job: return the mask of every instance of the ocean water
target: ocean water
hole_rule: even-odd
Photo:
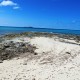
[[[24,27],[6,27],[0,26],[0,35],[8,34],[12,33],[16,33],[27,32],[47,32],[56,33],[67,34],[80,35],[80,30],[75,30],[61,29],[52,29],[42,28],[38,28]]]

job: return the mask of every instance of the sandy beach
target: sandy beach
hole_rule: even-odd
[[[0,63],[0,80],[80,80],[80,59],[79,61],[80,57],[80,47],[79,42],[78,44],[75,40],[71,40],[57,37],[56,36],[52,37],[39,36],[31,37],[32,38],[25,36],[27,37],[19,37],[13,38],[9,40],[7,40],[7,42],[9,41],[13,41],[14,43],[19,42],[28,43],[36,47],[36,50],[35,48],[34,53],[38,53],[36,55],[32,54],[27,56],[26,54],[29,54],[29,52],[21,55],[22,56],[11,58],[13,59],[7,59]]]
[[[80,80],[80,0],[0,0],[0,80]]]

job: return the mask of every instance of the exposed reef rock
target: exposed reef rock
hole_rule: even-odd
[[[26,54],[28,53],[37,54],[33,51],[35,51],[36,47],[31,45],[27,43],[17,42],[15,43],[12,41],[8,42],[5,42],[0,44],[0,60],[4,60],[13,58],[19,56],[21,54],[27,53]]]

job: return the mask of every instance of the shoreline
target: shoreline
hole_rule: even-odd
[[[0,50],[2,53],[3,55],[3,51],[5,55],[7,53],[7,49],[5,52],[2,50],[10,47],[11,48],[12,47],[14,49],[16,49],[16,48],[19,49],[19,50],[20,52],[20,48],[21,47],[25,47],[23,48],[21,49],[24,50],[28,49],[26,50],[29,52],[31,52],[28,48],[29,47],[32,51],[34,54],[38,54],[36,53],[35,52],[36,47],[35,46],[30,44],[30,41],[25,41],[25,38],[30,40],[36,37],[43,37],[48,38],[52,38],[56,41],[63,43],[74,45],[78,45],[79,47],[80,43],[80,36],[73,35],[59,34],[50,33],[42,32],[22,32],[24,33],[11,34],[7,34],[5,35],[0,37]],[[15,57],[17,55],[15,54],[19,55],[18,52],[19,54],[18,50],[17,52],[15,52],[11,51],[11,53],[14,53]],[[8,52],[7,56],[10,57],[10,54]],[[34,51],[33,48],[33,47],[35,47]],[[26,49],[26,47],[27,45],[28,47]],[[25,46],[20,46],[22,45],[23,45]],[[8,57],[4,58],[7,59],[7,58]],[[17,46],[18,44],[18,47],[16,47]],[[15,46],[15,48],[13,47]],[[8,51],[10,52],[10,50]],[[25,53],[27,51],[24,52]],[[21,53],[22,53],[21,51],[20,54]],[[11,56],[12,57],[14,55]]]
[[[57,33],[43,32],[22,32],[20,33],[15,33],[5,34],[1,36],[0,37],[1,38],[14,38],[24,36],[25,38],[25,36],[29,37],[33,37],[38,36],[36,37],[40,36],[51,37],[55,36],[56,37],[63,38],[63,39],[76,40],[78,43],[80,39],[80,35],[71,34],[67,34]]]
[[[80,36],[66,35],[58,34],[46,33],[28,32],[24,32],[26,33],[12,34],[6,35],[0,38],[0,79],[5,80],[3,79],[14,80],[19,80],[19,79],[23,80],[27,79],[28,80],[62,80],[71,80],[76,79],[74,80],[80,79],[79,75],[80,71],[80,52],[80,41],[79,43]],[[77,76],[75,75],[76,73],[77,75]],[[74,78],[73,76],[74,74]],[[65,75],[65,79],[64,77]],[[46,75],[43,75],[44,74]]]

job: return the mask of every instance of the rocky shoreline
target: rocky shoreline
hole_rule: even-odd
[[[5,42],[0,44],[0,60],[4,60],[11,59],[15,57],[19,57],[19,56],[24,54],[24,53],[28,54],[26,53],[33,54],[35,55],[37,53],[34,52],[36,48],[36,47],[31,45],[27,43],[17,42],[15,43],[12,41],[8,42]]]
[[[10,40],[13,39],[17,37],[26,37],[27,36],[29,38],[36,37],[34,36],[38,37],[42,36],[49,37],[55,37],[67,39],[72,39],[78,42],[80,41],[80,36],[78,35],[71,35],[59,34],[45,33],[30,32],[24,32],[26,33],[15,34],[11,34],[5,35],[0,37],[0,59],[1,61],[14,58],[15,57],[19,57],[21,55],[25,54],[25,53],[29,55],[30,54],[34,54],[35,55],[38,53],[35,53],[36,47],[30,44],[23,41],[24,42],[16,42]]]
[[[23,34],[24,35],[18,34],[8,34],[10,35],[5,35],[0,37],[0,63],[2,63],[2,61],[9,59],[10,59],[21,56],[22,55],[26,53],[26,55],[32,55],[30,54],[37,55],[37,53],[35,53],[35,51],[36,47],[27,42],[22,41],[24,42],[16,42],[11,40],[17,37],[21,37],[25,35]]]
[[[22,32],[24,33],[20,33],[10,34],[5,34],[7,35],[0,36],[0,42],[5,39],[10,39],[18,37],[26,37],[26,36],[31,38],[34,37],[42,37],[40,36],[49,37],[57,37],[67,39],[73,40],[80,41],[80,35],[66,34],[53,33],[41,32]]]
[[[78,80],[76,79],[80,80],[79,74],[80,74],[80,40],[80,36],[78,35],[69,35],[61,34],[43,33],[31,32],[27,32],[25,33],[15,34],[11,34],[5,35],[0,37],[0,80],[20,80],[55,80],[75,80],[73,79]],[[76,75],[77,73],[77,77]],[[65,75],[65,79],[64,77]]]

